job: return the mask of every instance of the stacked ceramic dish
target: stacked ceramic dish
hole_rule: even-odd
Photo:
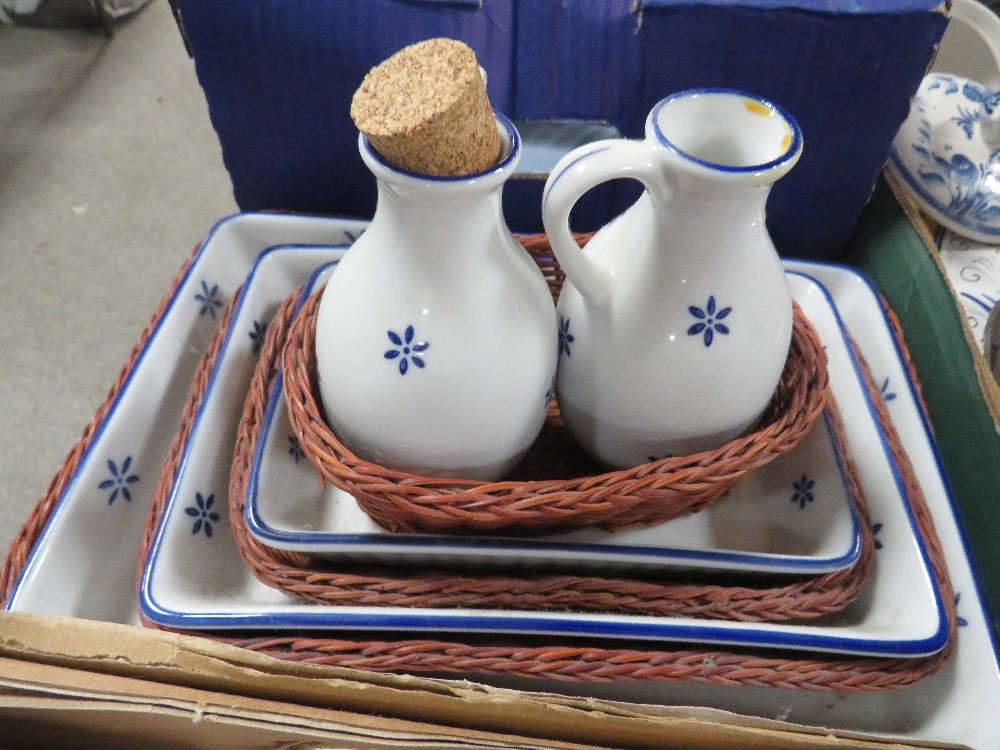
[[[752,474],[706,510],[657,525],[638,524],[610,530],[594,527],[532,537],[477,534],[390,533],[377,524],[345,492],[322,484],[290,422],[277,359],[297,310],[319,289],[344,248],[274,248],[257,260],[230,312],[174,474],[166,477],[162,513],[149,547],[141,592],[144,617],[162,627],[211,630],[215,628],[410,631],[407,638],[424,633],[514,634],[552,640],[568,636],[668,642],[689,649],[770,647],[874,657],[902,656],[922,660],[941,651],[948,641],[948,618],[923,531],[908,508],[905,488],[846,333],[828,296],[814,280],[798,273],[788,275],[794,298],[821,335],[828,358],[832,393],[842,413],[846,443],[869,448],[847,451],[838,443],[836,417],[827,414],[798,447]],[[877,513],[881,546],[891,529],[900,535],[891,564],[871,565],[875,542],[869,513]],[[907,590],[908,596],[884,608],[873,599],[848,608],[855,595]],[[294,268],[310,272],[303,288],[278,290],[277,280]],[[254,403],[245,399],[254,384],[263,389]],[[823,614],[830,621],[803,623]]]
[[[579,529],[538,535],[394,533],[381,528],[346,492],[322,483],[291,425],[279,366],[289,327],[364,225],[291,216],[244,215],[221,223],[199,247],[79,454],[32,532],[32,550],[10,584],[7,608],[129,621],[138,617],[154,627],[195,631],[279,656],[373,669],[453,671],[485,680],[518,674],[620,684],[622,698],[687,701],[774,716],[788,710],[796,720],[907,734],[921,705],[961,705],[956,669],[1000,695],[981,665],[990,647],[968,566],[911,380],[891,325],[870,286],[846,268],[803,262],[786,264],[791,295],[822,339],[836,412],[827,412],[796,448],[749,475],[703,511],[654,525]],[[91,580],[128,575],[136,546],[143,550],[139,597],[105,602],[86,596]],[[943,707],[928,720],[932,739],[954,739],[961,719]],[[153,400],[179,424],[171,444],[149,410]],[[875,692],[891,686],[905,707],[885,716]],[[972,619],[982,634],[959,643],[955,629]],[[83,529],[96,559],[81,561],[79,539]],[[830,689],[844,694],[835,704],[808,695]],[[961,611],[949,578],[957,569]],[[163,465],[160,481],[148,481],[150,467]],[[741,693],[739,685],[775,688]],[[774,605],[780,591],[789,607]]]

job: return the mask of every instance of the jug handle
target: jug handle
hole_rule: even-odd
[[[657,199],[667,202],[671,191],[659,171],[654,165],[654,149],[644,140],[610,139],[590,143],[573,150],[560,159],[551,172],[544,189],[542,204],[543,225],[557,260],[569,279],[586,300],[599,307],[606,307],[611,300],[610,276],[601,267],[585,254],[573,237],[569,227],[569,215],[576,202],[589,190],[604,182],[617,178],[638,179]]]

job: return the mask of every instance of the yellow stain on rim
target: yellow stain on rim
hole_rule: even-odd
[[[767,116],[774,114],[772,109],[755,100],[745,99],[744,101],[744,105],[747,110],[752,113]]]
[[[749,113],[765,116],[775,116],[774,110],[755,100],[749,99],[744,99],[744,106]],[[781,144],[783,149],[787,149],[791,145],[792,139],[792,132],[786,132]]]

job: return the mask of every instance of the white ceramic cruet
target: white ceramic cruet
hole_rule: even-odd
[[[784,368],[791,336],[792,308],[784,271],[764,223],[764,208],[771,184],[790,170],[801,154],[802,136],[794,120],[773,103],[739,91],[706,89],[678,93],[659,102],[648,116],[645,140],[609,140],[592,143],[568,153],[551,172],[543,198],[543,222],[553,250],[568,278],[558,302],[560,354],[556,396],[574,437],[595,457],[609,466],[625,467],[670,455],[686,454],[720,445],[751,428],[767,406]],[[610,178],[637,178],[646,189],[636,203],[600,230],[582,251],[568,230],[569,211],[584,192]]]
[[[525,453],[541,429],[552,393],[557,357],[557,334],[552,296],[539,268],[507,228],[501,209],[501,189],[519,161],[521,147],[517,131],[505,117],[496,116],[505,147],[499,163],[481,173],[460,177],[434,177],[406,172],[385,162],[362,135],[359,140],[361,155],[378,180],[378,204],[370,225],[338,265],[323,293],[317,319],[316,348],[319,389],[328,422],[339,439],[361,458],[421,475],[495,479],[509,471]]]

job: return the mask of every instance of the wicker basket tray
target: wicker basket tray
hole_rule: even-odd
[[[514,676],[591,682],[636,681],[689,682],[733,686],[759,686],[818,691],[858,692],[902,688],[936,672],[953,653],[957,626],[954,593],[929,510],[910,462],[901,445],[875,381],[865,367],[866,383],[897,459],[910,501],[940,589],[950,629],[946,646],[930,657],[911,658],[836,656],[797,653],[793,651],[711,648],[667,644],[590,642],[586,639],[466,637],[394,639],[386,634],[341,635],[277,632],[189,632],[284,660],[378,671],[410,673],[424,672]],[[191,428],[192,418],[184,417],[161,473],[161,480],[148,517],[142,555],[143,560],[160,518]],[[209,347],[191,389],[185,415],[195,414],[217,353]],[[271,365],[260,371],[275,368],[283,332],[280,317],[271,323],[262,358],[271,358]],[[148,627],[161,627],[146,621]]]
[[[666,458],[624,470],[603,472],[586,457],[570,435],[554,403],[542,434],[520,466],[505,481],[430,478],[392,469],[359,458],[343,445],[327,424],[317,397],[314,342],[316,317],[321,291],[310,296],[288,333],[282,364],[285,396],[291,423],[304,453],[323,478],[355,497],[366,514],[389,531],[538,533],[592,526],[612,528],[638,523],[657,523],[704,508],[730,490],[740,479],[796,446],[811,428],[827,402],[829,384],[824,350],[814,327],[795,304],[791,346],[782,378],[756,430],[716,449],[685,456]],[[536,240],[527,245],[544,271],[550,271],[550,287],[557,296],[560,276],[546,245]]]
[[[654,649],[647,643],[602,643],[577,640],[527,638],[502,640],[465,638],[401,640],[372,632],[360,637],[281,633],[200,632],[192,633],[280,659],[374,671],[413,673],[427,672],[514,676],[595,682],[632,680],[681,681],[732,686],[760,686],[819,691],[868,691],[905,687],[937,671],[954,650],[957,622],[954,593],[930,512],[909,459],[902,447],[876,383],[866,369],[866,383],[895,456],[941,592],[949,626],[949,641],[943,650],[928,658],[820,657],[789,652],[686,648],[674,648],[665,643]],[[93,430],[137,359],[134,352],[107,399],[68,456],[50,486],[20,530],[0,570],[0,600],[5,600],[58,502],[63,487],[93,439]],[[148,516],[140,559],[140,569],[169,493],[219,347],[218,337],[205,353],[195,377]],[[159,318],[159,312],[143,335],[144,339]]]
[[[287,332],[293,327],[292,316],[298,295],[294,294],[283,303],[269,324],[238,428],[229,489],[230,523],[241,557],[262,583],[313,603],[368,606],[441,607],[495,607],[534,610],[570,610],[753,621],[775,621],[812,618],[840,610],[856,597],[872,567],[874,547],[866,502],[846,446],[837,406],[831,396],[829,403],[833,432],[845,461],[850,489],[862,532],[862,553],[857,563],[849,568],[815,576],[745,583],[731,578],[721,583],[718,576],[683,576],[683,580],[611,577],[572,575],[499,575],[488,573],[435,572],[332,564],[303,554],[271,548],[249,534],[244,513],[247,481],[251,461]]]

